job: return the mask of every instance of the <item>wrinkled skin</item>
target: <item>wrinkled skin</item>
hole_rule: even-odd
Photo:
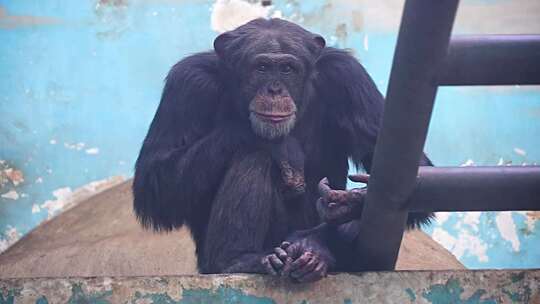
[[[326,277],[328,270],[332,268],[335,263],[335,260],[329,250],[321,245],[320,241],[314,236],[304,236],[306,237],[297,238],[296,241],[288,241],[282,242],[280,246],[275,248],[273,252],[263,258],[262,262],[268,274],[277,276],[290,277],[293,281],[301,283],[313,282]]]
[[[352,220],[360,218],[365,197],[367,193],[367,187],[361,188],[356,188],[349,190],[335,190],[331,189],[327,178],[324,178],[319,184],[319,192],[321,196],[317,201],[317,211],[324,222],[334,225],[342,224]],[[349,177],[352,180],[356,182],[368,183],[369,175],[354,175]]]
[[[295,281],[301,283],[312,282],[326,277],[328,270],[332,268],[335,263],[335,259],[327,248],[320,245],[323,243],[317,233],[312,233],[306,237],[301,234],[291,241],[285,241],[278,247],[274,248],[274,251],[263,258],[262,262],[268,274],[278,276],[288,276]],[[321,197],[317,201],[317,210],[322,220],[330,225],[335,226],[345,223],[360,217],[365,196],[367,192],[367,188],[357,188],[349,190],[332,190],[326,177],[319,182],[319,193]],[[369,175],[361,174],[348,176],[354,182],[368,183]]]

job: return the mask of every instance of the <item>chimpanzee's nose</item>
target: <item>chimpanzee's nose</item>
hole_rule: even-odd
[[[282,93],[282,84],[278,81],[273,81],[268,87],[268,93],[272,95],[278,95]]]

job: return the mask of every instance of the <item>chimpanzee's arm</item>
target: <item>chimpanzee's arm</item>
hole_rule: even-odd
[[[214,200],[205,238],[203,261],[201,265],[201,272],[208,273],[239,272],[256,273],[266,273],[261,261],[265,255],[264,245],[273,216],[274,205],[280,203],[281,198],[274,183],[272,175],[272,160],[268,153],[260,151],[247,154],[237,154],[228,168]]]
[[[157,230],[170,230],[181,226],[185,219],[189,225],[198,220],[201,215],[209,213],[213,197],[237,146],[243,144],[243,139],[228,127],[223,127],[217,129],[188,147],[169,150],[152,154],[141,154],[146,158],[139,162],[133,187],[135,199],[134,206],[138,217],[144,226],[151,226]]]

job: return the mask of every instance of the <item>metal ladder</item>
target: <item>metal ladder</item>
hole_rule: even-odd
[[[540,84],[540,35],[491,35],[450,37],[459,0],[406,0],[392,67],[381,129],[376,146],[366,201],[359,226],[359,233],[355,244],[358,257],[366,270],[394,270],[408,211],[479,211],[540,210],[540,166],[456,167],[419,167],[419,162],[424,146],[438,86]]]

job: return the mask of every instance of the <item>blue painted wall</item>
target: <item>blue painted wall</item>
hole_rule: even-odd
[[[325,0],[309,1],[278,0],[269,8],[239,0],[200,1],[144,0],[94,0],[90,1],[30,0],[0,1],[0,252],[41,222],[61,211],[76,189],[83,186],[95,188],[99,181],[115,176],[131,177],[138,150],[158,103],[164,77],[171,66],[185,55],[210,48],[216,34],[257,16],[281,16],[299,23],[326,37],[328,44],[352,49],[371,74],[383,92],[386,88],[401,10],[402,1],[392,0],[377,1]],[[426,147],[426,151],[437,165],[502,165],[540,162],[540,91],[538,87],[443,88],[439,92]],[[455,254],[471,268],[540,267],[540,213],[485,213],[440,214],[438,222],[426,230]],[[455,33],[540,33],[540,2],[536,0],[462,0],[455,29]]]

